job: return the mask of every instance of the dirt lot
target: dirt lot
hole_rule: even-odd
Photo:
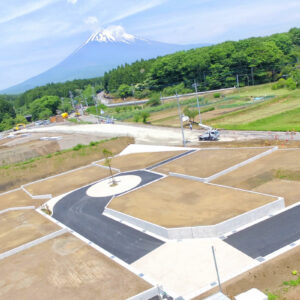
[[[0,192],[7,191],[20,186],[20,185],[44,178],[70,170],[89,164],[94,161],[99,160],[103,158],[102,151],[105,148],[109,150],[114,154],[118,154],[120,152],[129,144],[134,142],[133,138],[126,137],[115,139],[103,142],[95,146],[83,148],[76,151],[58,152],[56,154],[45,156],[35,160],[8,166],[8,168],[4,167],[0,167]]]
[[[287,170],[295,173],[300,171],[300,150],[280,150],[236,170],[221,177],[217,178],[214,182],[220,184],[247,189],[284,197],[287,205],[290,205],[299,201],[300,201],[300,180],[289,180],[292,178],[280,178],[280,173],[277,172]]]
[[[167,126],[176,127],[180,127],[180,122],[178,114],[178,108],[174,108],[172,109],[166,110],[158,112],[152,113],[149,119],[150,122],[154,125]],[[242,109],[244,107],[237,107],[239,108],[234,107],[236,108],[231,108],[215,109],[215,110],[202,113],[201,116],[202,121],[206,121],[210,119],[224,115],[228,113]],[[200,120],[198,114],[195,118],[194,122],[199,122]],[[195,124],[194,128],[198,128],[199,127]]]
[[[150,288],[149,284],[76,238],[69,234],[66,234],[38,245],[0,261],[1,275],[1,281],[0,298],[4,300],[19,299],[41,299],[45,300],[62,299],[71,299],[75,300],[90,299],[125,299]]]
[[[222,286],[224,293],[233,300],[235,296],[252,288],[257,288],[267,294],[268,292],[279,296],[276,300],[299,300],[300,288],[300,284],[296,287],[289,287],[283,284],[284,281],[296,280],[299,275],[299,271],[297,276],[290,274],[294,270],[300,270],[300,245],[290,251],[275,258],[243,274],[221,285]],[[198,297],[194,298],[194,300],[200,300],[204,299],[218,290],[214,289]]]
[[[254,149],[232,149],[210,150],[201,150],[174,161],[161,166],[155,169],[155,171],[168,174],[170,172],[178,173],[200,177],[208,177],[223,170],[263,152],[269,149]]]
[[[20,211],[13,211],[1,214],[0,223],[0,253],[5,252],[21,245],[51,233],[60,229],[58,226],[42,216],[34,210],[24,210]]]
[[[30,197],[22,190],[18,190],[16,191],[10,192],[3,195],[0,195],[0,210],[2,210],[13,207],[29,206],[33,206],[37,207],[39,206],[47,200],[35,200]]]
[[[272,197],[264,196],[211,185],[176,177],[168,177],[127,194],[116,198],[109,204],[109,208],[114,209],[126,214],[158,224],[165,227],[178,227],[204,225],[209,225],[218,223],[273,201],[277,199]]]
[[[36,195],[51,194],[54,196],[60,195],[80,187],[96,181],[109,176],[110,174],[108,169],[94,166],[89,167],[85,168],[62,175],[52,178],[35,183],[32,184],[25,187],[32,195]]]
[[[166,152],[143,153],[130,154],[119,156],[112,159],[112,165],[113,167],[121,170],[121,171],[125,171],[141,169],[151,166],[157,163],[178,155],[186,151],[168,151]],[[100,162],[99,165],[104,165],[104,162]]]

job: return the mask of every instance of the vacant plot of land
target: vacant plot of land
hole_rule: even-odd
[[[290,110],[295,109],[299,107],[299,100],[300,92],[297,90],[291,92],[291,91],[284,90],[285,94],[278,97],[267,101],[250,107],[239,112],[235,112],[224,116],[225,117],[218,117],[210,122],[214,126],[218,127],[222,127],[232,125],[238,125],[245,124],[261,119],[268,117]],[[253,131],[257,128],[253,127]]]
[[[93,166],[88,167],[55,177],[48,179],[29,185],[25,187],[32,195],[37,195],[52,194],[52,196],[60,195],[75,189],[104,178],[110,176],[109,170],[105,168]]]
[[[16,207],[29,206],[33,206],[37,207],[39,206],[47,200],[37,200],[33,199],[27,195],[22,189],[15,191],[0,195],[0,210],[3,210],[9,208]]]
[[[21,245],[46,235],[52,232],[56,231],[60,229],[58,226],[42,216],[34,210],[21,210],[17,211],[13,211],[1,214],[0,223],[0,253],[5,252]]]
[[[179,155],[185,152],[186,151],[168,151],[164,152],[144,153],[129,154],[125,155],[119,156],[112,159],[112,167],[119,169],[122,171],[127,171],[141,169],[148,167],[172,157]],[[99,165],[104,165],[104,162],[99,162]]]
[[[216,224],[271,202],[276,198],[216,186],[176,177],[168,177],[127,194],[113,199],[108,208],[110,208],[147,221],[166,227],[179,227]]]
[[[294,149],[288,150],[280,150],[247,165],[216,179],[214,182],[220,184],[241,188],[249,190],[253,190],[284,197],[287,205],[289,205],[300,201],[300,192],[299,188],[300,184],[300,175],[298,179],[297,175],[300,171],[300,150]]]
[[[69,150],[58,152],[41,157],[33,158],[27,161],[15,164],[4,166],[0,166],[0,191],[7,191],[19,186],[33,181],[80,167],[89,164],[94,161],[99,160],[103,158],[102,150],[105,148],[112,152],[114,155],[120,152],[129,144],[133,143],[133,139],[128,137],[119,138],[110,140],[102,141],[98,144],[93,146],[81,147],[75,149],[77,150]]]
[[[69,234],[66,234],[38,245],[0,261],[1,275],[1,280],[0,299],[41,299],[45,300],[60,299],[126,299],[152,287],[143,280],[87,245],[78,239]]]
[[[268,299],[287,300],[298,300],[300,292],[300,285],[296,286],[283,285],[283,282],[293,280],[297,280],[299,273],[296,276],[291,274],[293,270],[300,270],[300,262],[299,258],[300,254],[300,246],[295,248],[241,275],[227,282],[222,284],[223,292],[233,300],[234,296],[253,288],[257,288],[265,293],[269,293],[279,296]],[[194,299],[200,300],[204,299],[218,290],[214,289]]]
[[[166,164],[162,166],[155,169],[156,171],[168,174],[170,172],[171,172],[201,177],[205,178],[217,173],[254,156],[268,150],[266,147],[265,149],[259,148],[254,148],[252,149],[239,149],[201,150],[187,156]]]

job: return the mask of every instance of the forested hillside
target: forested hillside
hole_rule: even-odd
[[[121,84],[133,85],[140,84],[136,87],[139,89],[145,88],[157,90],[161,90],[166,86],[176,83],[184,82],[186,87],[190,88],[193,81],[197,81],[201,90],[215,89],[223,87],[229,87],[235,85],[238,77],[240,86],[265,83],[275,81],[283,75],[288,75],[292,73],[295,64],[299,60],[300,52],[300,29],[294,28],[286,33],[275,34],[267,37],[250,38],[235,42],[229,41],[219,44],[187,51],[183,51],[157,58],[157,59],[145,62],[139,62],[126,66],[119,67],[109,72],[104,75],[104,86],[107,91],[116,92]]]
[[[51,101],[55,102],[55,107],[62,110],[71,110],[70,99],[66,99],[71,91],[76,102],[84,100],[92,104],[92,92],[102,90],[123,98],[130,96],[141,98],[151,97],[153,93],[161,92],[165,95],[188,92],[193,89],[192,84],[196,81],[200,91],[230,87],[237,85],[242,86],[266,83],[277,81],[281,78],[288,79],[288,86],[295,88],[300,86],[300,28],[292,28],[289,32],[263,37],[250,38],[238,41],[229,41],[212,46],[183,51],[149,60],[141,60],[134,63],[121,66],[108,72],[102,77],[92,79],[68,81],[64,83],[50,84],[29,90],[22,94],[13,96],[9,95],[0,95],[1,106],[5,109],[8,101],[11,105],[7,112],[2,109],[0,121],[6,123],[0,129],[7,128],[16,121],[11,120],[18,114],[30,113],[34,115],[34,119],[45,118],[56,111]],[[56,96],[55,101],[51,98],[48,96]],[[34,110],[40,105],[38,113]],[[65,101],[60,99],[65,97]],[[2,116],[6,114],[7,118]]]

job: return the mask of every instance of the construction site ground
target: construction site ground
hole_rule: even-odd
[[[278,297],[272,299],[283,300],[298,300],[300,292],[300,285],[296,286],[287,286],[282,283],[292,280],[297,280],[299,276],[300,264],[299,255],[300,257],[300,246],[298,246],[293,249],[246,272],[222,284],[223,291],[229,298],[233,300],[235,296],[252,288],[256,288],[267,294],[268,293],[277,295]],[[202,300],[218,291],[218,289],[216,288],[205,293],[198,297],[194,298],[194,300]],[[293,270],[298,270],[297,275],[292,274]]]
[[[0,211],[9,208],[17,207],[32,206],[38,207],[47,200],[37,199],[33,199],[21,189],[18,190],[14,191],[13,191],[0,195]]]
[[[167,174],[170,172],[177,173],[199,177],[205,178],[217,173],[230,167],[241,162],[246,160],[267,150],[266,148],[254,149],[217,149],[201,150],[174,161],[170,162],[159,167],[154,169],[155,171]]]
[[[180,227],[216,224],[276,200],[276,198],[212,185],[176,177],[167,177],[142,188],[113,199],[110,203],[108,207],[126,214],[160,225],[166,227]]]
[[[73,150],[51,154],[21,163],[0,167],[0,192],[7,191],[18,187],[23,184],[44,178],[90,164],[91,162],[99,160],[104,157],[102,151],[105,148],[110,150],[113,154],[117,154],[125,148],[129,144],[134,142],[132,138],[126,137],[119,138],[105,141],[97,145],[79,149],[77,151]],[[76,134],[74,136],[76,139]]]
[[[215,183],[240,188],[284,197],[286,205],[290,205],[299,201],[300,191],[300,149],[291,149],[289,150],[278,150],[271,154],[220,177],[213,181]]]
[[[110,172],[108,168],[104,168],[95,166],[88,166],[88,167],[77,170],[61,175],[57,176],[34,183],[26,186],[27,191],[28,191],[33,195],[39,195],[52,194],[53,197],[60,195],[75,189],[94,182],[109,176]],[[115,171],[112,172],[115,173]]]
[[[116,300],[128,298],[151,288],[151,285],[78,239],[70,234],[65,234],[30,248],[0,261],[1,275],[1,281],[0,298],[4,300],[17,299],[41,299],[45,300],[62,299],[116,299]]]
[[[112,167],[119,169],[122,171],[126,171],[142,169],[153,165],[159,162],[166,160],[171,157],[178,155],[185,152],[186,151],[164,151],[166,152],[162,152],[148,153],[150,152],[140,153],[130,154],[114,157],[112,160]],[[97,163],[100,165],[105,165],[104,161]]]
[[[34,240],[51,233],[60,229],[57,225],[42,216],[34,210],[19,210],[15,211],[11,211],[1,214],[0,223],[0,253],[2,253]]]

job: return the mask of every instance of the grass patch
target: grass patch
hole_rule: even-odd
[[[246,130],[269,131],[300,131],[300,107],[292,110],[287,111],[264,118],[249,123],[243,124],[216,124],[215,126],[219,128],[229,129],[234,130]]]
[[[300,181],[300,171],[295,171],[279,169],[280,170],[276,170],[275,174],[275,178],[287,180],[296,181]]]

